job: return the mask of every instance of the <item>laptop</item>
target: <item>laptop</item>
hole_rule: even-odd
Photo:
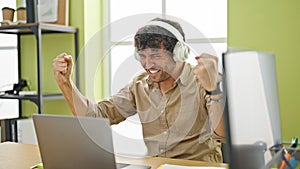
[[[81,169],[85,168],[102,169],[150,169],[150,166],[134,165],[115,162],[115,157],[113,148],[112,133],[111,127],[108,120],[103,118],[78,117],[57,115],[36,114],[32,116],[36,133],[42,161],[45,169],[57,169],[61,168],[66,169]]]

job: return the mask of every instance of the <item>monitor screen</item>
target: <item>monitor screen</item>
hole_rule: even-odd
[[[225,122],[227,130],[227,141],[229,145],[230,153],[229,162],[230,168],[236,169],[237,168],[264,168],[273,159],[271,153],[268,149],[272,146],[278,143],[281,143],[281,133],[279,107],[278,99],[277,86],[276,69],[275,56],[272,54],[255,51],[229,51],[223,55],[224,79],[225,83],[224,87],[225,99]]]

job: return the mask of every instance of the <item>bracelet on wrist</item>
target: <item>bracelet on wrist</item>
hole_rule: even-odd
[[[206,93],[209,95],[215,95],[223,93],[222,92],[222,81],[219,81],[217,84],[217,89],[212,91],[207,91],[206,89]]]

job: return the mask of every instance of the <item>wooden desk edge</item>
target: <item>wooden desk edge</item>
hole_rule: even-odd
[[[0,159],[1,167],[8,168],[28,168],[32,166],[41,162],[41,157],[40,157],[38,145],[30,144],[25,144],[10,142],[0,143]],[[200,161],[180,159],[165,158],[159,157],[136,157],[116,155],[116,160],[117,162],[133,164],[151,166],[152,169],[156,169],[162,164],[171,164],[189,166],[208,166],[223,167],[227,168],[227,165],[223,163],[212,163]]]

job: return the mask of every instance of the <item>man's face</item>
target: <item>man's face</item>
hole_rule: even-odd
[[[163,49],[159,49],[147,48],[137,52],[142,66],[147,72],[151,79],[155,82],[160,82],[165,80],[170,77],[170,75],[173,71],[175,67],[176,63],[175,62],[172,58],[171,53]]]

